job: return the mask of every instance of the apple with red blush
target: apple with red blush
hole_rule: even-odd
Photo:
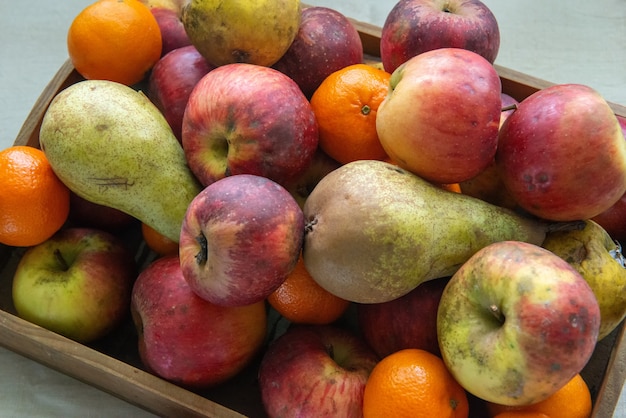
[[[380,359],[362,339],[346,329],[331,325],[292,325],[287,331],[271,343],[262,358],[258,375],[263,406],[268,416],[297,416],[358,417],[362,416],[362,402],[365,385],[371,371]]]
[[[279,287],[296,265],[302,246],[305,225],[303,211],[290,193],[276,182],[261,176],[242,174],[227,177],[210,184],[192,200],[184,217],[180,235],[179,252],[182,271],[192,290],[202,298],[220,306],[241,306],[262,301]]]
[[[295,82],[280,71],[264,66],[242,63],[234,63],[220,66],[209,72],[196,84],[189,97],[182,124],[182,144],[190,168],[201,183],[206,186],[224,177],[239,174],[250,174],[266,177],[283,185],[301,175],[311,163],[318,145],[318,128],[315,116],[309,102]]]
[[[619,122],[610,106],[598,92],[588,86],[577,84],[561,84],[544,88],[521,101],[514,113],[509,116],[500,129],[496,162],[503,183],[511,196],[521,208],[533,215],[547,220],[566,221],[590,219],[605,211],[615,204],[626,192],[626,143]]]
[[[297,35],[287,51],[272,67],[287,75],[299,85],[306,97],[310,98],[325,78],[333,72],[350,65],[363,63],[363,48],[361,39],[357,30],[347,17],[334,9],[318,6],[304,8],[301,13],[301,21]]]
[[[178,48],[163,56],[154,66],[149,76],[148,97],[163,114],[179,142],[182,142],[182,120],[191,92],[200,79],[215,67],[208,63],[193,45]]]
[[[381,359],[404,348],[419,348],[440,356],[437,335],[437,312],[440,299],[449,278],[440,278],[423,282],[413,290],[405,295],[387,302],[370,304],[356,304],[358,326],[365,340]]]
[[[501,81],[493,65],[480,55],[468,50],[456,48],[441,48],[420,54],[411,58],[394,71],[391,76],[389,93],[379,106],[376,119],[376,129],[382,146],[392,161],[399,166],[433,183],[445,184],[458,183],[476,176],[492,162],[496,151],[501,113]]]
[[[478,0],[452,0],[443,2],[439,0],[399,0],[387,16],[382,28],[380,44],[380,53],[384,69],[391,73],[399,66],[410,58],[430,50],[441,48],[460,48],[469,50],[482,56],[491,63],[495,61],[500,45],[500,35],[498,23],[493,13],[485,4]]]
[[[315,153],[313,160],[303,174],[285,186],[299,204],[302,209],[306,200],[319,181],[332,171],[343,165],[329,156],[319,148],[318,148]]]
[[[138,348],[141,361],[148,371],[181,386],[195,389],[213,387],[233,377],[250,364],[260,351],[266,338],[267,320],[265,304],[261,302],[241,307],[224,307],[213,304],[197,296],[191,289],[183,277],[178,256],[174,255],[157,258],[139,274],[132,290],[131,314],[138,333]]]
[[[165,55],[169,52],[185,46],[191,45],[191,42],[186,32],[182,22],[180,12],[170,9],[153,7],[151,11],[156,20],[161,32],[162,42],[162,51],[161,56]]]
[[[70,212],[68,218],[72,226],[96,228],[115,233],[129,227],[138,222],[136,218],[118,209],[92,202],[79,196],[73,192],[70,192]]]
[[[27,250],[20,260],[13,277],[12,290],[13,302],[19,317],[81,343],[88,343],[98,340],[113,331],[127,316],[130,304],[131,291],[137,272],[134,254],[120,238],[100,229],[69,227],[61,230],[44,242]]]

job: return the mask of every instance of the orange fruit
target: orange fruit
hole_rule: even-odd
[[[161,256],[170,255],[177,255],[179,251],[179,243],[170,239],[157,231],[145,223],[141,223],[141,229],[143,238],[147,245],[152,251]]]
[[[508,406],[487,402],[487,408],[491,417],[502,415],[503,412],[525,412],[542,413],[551,418],[586,418],[590,417],[592,409],[592,403],[590,391],[586,383],[580,374],[576,374],[567,384],[543,401],[534,404],[521,406]]]
[[[302,254],[299,259],[294,269],[286,279],[267,299],[270,305],[281,315],[293,323],[308,324],[328,324],[334,322],[348,309],[350,302],[335,295],[322,288],[311,276],[305,267]]]
[[[76,70],[86,79],[100,79],[113,81],[128,85],[138,83],[160,58],[162,46],[161,32],[156,19],[148,7],[138,0],[99,0],[84,8],[72,21],[67,36],[67,45],[69,56]]]
[[[404,349],[395,352],[385,357],[374,367],[365,386],[363,402],[363,412],[365,418],[391,417],[398,418],[407,417],[422,418],[467,418],[469,414],[469,406],[466,392],[452,376],[441,358],[425,350],[417,349]]]
[[[43,151],[29,146],[13,146],[0,151],[0,243],[12,246],[32,246],[40,244],[49,238],[62,227],[68,218],[70,207],[70,191],[60,180],[53,171]]]
[[[320,148],[332,158],[343,164],[353,161],[367,159],[384,160],[388,158],[379,140],[376,130],[376,115],[379,106],[388,93],[390,74],[382,70],[366,64],[354,64],[329,74],[312,95],[310,102],[318,123]]]
[[[525,411],[506,411],[508,412],[503,412],[495,416],[494,418],[550,418],[549,416],[542,413]]]

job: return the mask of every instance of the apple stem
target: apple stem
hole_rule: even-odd
[[[504,316],[498,306],[494,304],[492,304],[489,306],[489,310],[492,314],[500,323],[504,323]]]
[[[502,113],[503,112],[513,110],[517,110],[518,106],[516,103],[514,103],[507,106],[501,108]]]
[[[67,262],[64,258],[60,250],[58,248],[54,250],[54,255],[61,267],[63,271],[67,271],[69,268],[69,266]]]
[[[200,234],[200,235],[196,237],[196,240],[200,246],[200,251],[196,254],[195,259],[197,264],[200,265],[204,265],[206,262],[208,258],[208,243],[206,237],[202,234]]]

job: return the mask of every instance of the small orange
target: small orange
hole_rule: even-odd
[[[73,20],[67,33],[67,45],[69,56],[76,70],[87,79],[100,79],[113,81],[128,85],[132,85],[139,82],[160,58],[162,46],[161,32],[156,19],[148,7],[138,0],[98,0],[83,9]]]
[[[308,324],[328,324],[334,322],[348,309],[350,302],[332,294],[317,284],[306,269],[301,255],[294,269],[282,284],[267,299],[270,305],[281,315],[293,323]]]
[[[586,418],[590,417],[592,410],[592,403],[590,391],[586,383],[580,374],[576,374],[568,383],[545,400],[531,405],[519,406],[507,406],[487,402],[487,408],[491,417],[497,417],[502,418],[498,414],[502,415],[503,412],[509,412],[513,411],[526,412],[542,413],[546,415],[550,418]]]
[[[40,244],[49,238],[62,227],[68,218],[70,207],[70,191],[60,180],[53,171],[43,151],[29,146],[13,146],[0,151],[0,243],[12,246],[32,246]]]
[[[549,416],[542,413],[537,412],[523,411],[506,411],[508,412],[503,412],[495,416],[494,418],[550,418]]]
[[[376,115],[379,106],[388,93],[390,74],[382,70],[366,64],[355,64],[343,68],[330,74],[320,85],[312,96],[310,102],[318,123],[320,148],[332,158],[343,164],[353,161],[367,159],[384,160],[388,158],[379,140],[376,130]]]
[[[388,417],[401,418],[405,417],[418,418],[467,418],[469,414],[469,407],[467,395],[465,391],[449,372],[441,358],[425,350],[417,349],[404,349],[395,352],[383,358],[373,369],[365,386],[363,402],[363,412],[365,418],[378,418]]]
[[[179,243],[168,238],[143,222],[141,225],[142,236],[147,245],[152,251],[161,256],[170,255],[177,255],[179,251]]]

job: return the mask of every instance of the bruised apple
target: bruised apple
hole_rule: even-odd
[[[192,388],[203,388],[217,385],[231,378],[248,365],[260,350],[265,338],[267,326],[265,305],[261,302],[241,307],[224,307],[213,304],[197,296],[191,289],[183,277],[178,256],[174,255],[159,258],[154,261],[139,274],[132,291],[131,311],[133,320],[138,332],[138,347],[141,361],[150,372],[179,385]]]
[[[474,177],[492,163],[496,151],[501,110],[501,81],[493,65],[476,53],[459,48],[444,48],[426,52],[412,58],[394,71],[391,77],[389,93],[379,106],[376,121],[376,129],[381,143],[391,160],[399,166],[432,182],[442,184],[458,183]]]
[[[626,142],[618,121],[612,109],[599,93],[587,86],[576,84],[563,84],[552,86],[539,91],[521,101],[514,113],[507,118],[500,130],[496,162],[503,182],[511,196],[521,208],[540,218],[557,221],[584,220],[598,215],[616,203],[626,193]]]
[[[295,266],[301,252],[304,229],[304,215],[299,205],[287,190],[275,182],[264,177],[241,174],[227,177],[209,185],[192,200],[184,217],[180,237],[179,250],[182,273],[193,291],[201,297],[215,304],[223,306],[240,306],[262,301],[280,286]]]

